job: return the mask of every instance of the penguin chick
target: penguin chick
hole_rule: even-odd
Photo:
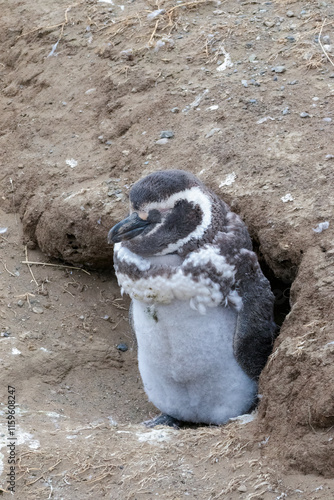
[[[248,411],[256,403],[258,378],[271,351],[275,329],[273,318],[273,297],[269,283],[262,273],[246,227],[239,217],[212,191],[190,173],[180,170],[169,170],[155,172],[136,182],[130,191],[130,215],[109,230],[108,243],[114,243],[114,265],[121,292],[129,294],[132,300],[132,324],[137,338],[139,369],[148,398],[164,414],[148,424],[152,426],[160,424],[176,425],[178,421],[211,424],[224,424],[230,419]]]

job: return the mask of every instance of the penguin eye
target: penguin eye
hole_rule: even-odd
[[[161,211],[160,211],[156,209],[152,209],[154,210],[150,210],[148,214],[147,221],[151,223],[156,223],[161,222]]]

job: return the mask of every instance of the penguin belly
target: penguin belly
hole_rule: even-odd
[[[232,308],[226,307],[207,308],[207,313],[203,315],[191,309],[188,301],[175,301],[170,304],[157,303],[150,305],[133,299],[133,322],[138,344],[138,363],[145,390],[151,402],[161,411],[179,420],[197,423],[216,424],[226,423],[229,419],[247,412],[255,401],[257,390],[257,383],[249,377],[238,364],[233,351],[233,339],[237,321],[237,313]]]

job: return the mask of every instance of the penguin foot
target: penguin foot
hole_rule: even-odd
[[[174,418],[166,414],[162,414],[150,420],[146,421],[143,422],[144,425],[149,428],[154,428],[155,426],[162,425],[172,427],[176,429],[180,429],[181,422]]]

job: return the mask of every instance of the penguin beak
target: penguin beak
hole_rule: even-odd
[[[110,230],[108,234],[108,244],[117,243],[122,241],[131,239],[143,232],[143,230],[151,223],[146,220],[141,219],[137,213],[133,212],[132,214],[123,220],[118,223],[112,228]]]

